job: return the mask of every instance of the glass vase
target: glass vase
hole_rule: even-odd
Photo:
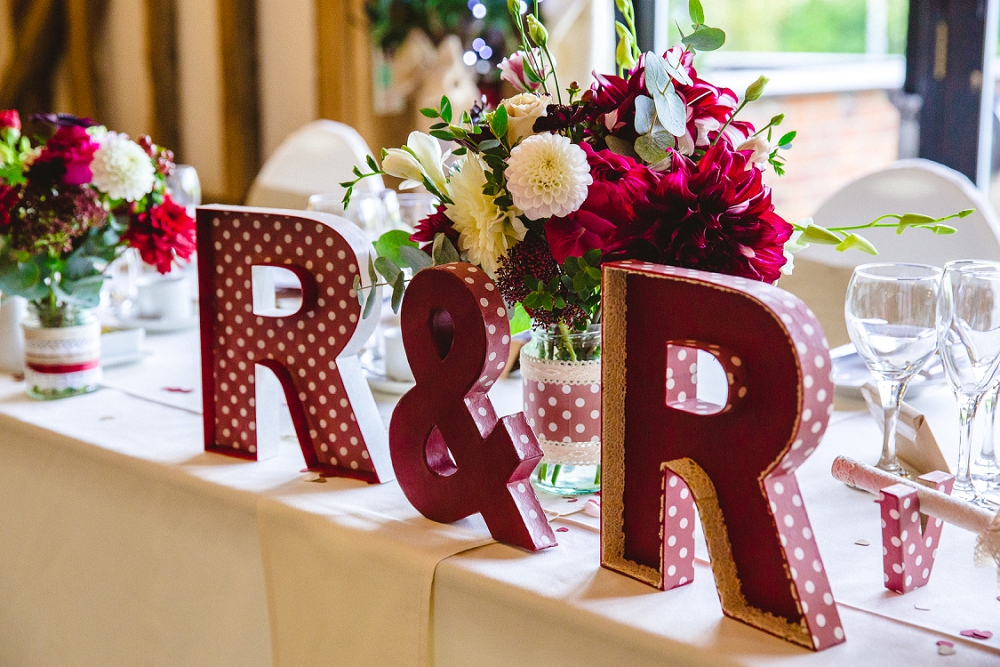
[[[67,304],[53,304],[46,302],[30,302],[23,322],[26,392],[29,397],[42,400],[56,399],[93,392],[99,388],[101,379],[100,356],[100,325],[93,309],[83,308]]]
[[[534,329],[530,342],[521,350],[520,360],[523,388],[524,414],[535,433],[543,452],[543,457],[532,478],[537,488],[562,496],[592,493],[600,490],[601,376],[601,346],[600,327],[595,325],[586,331],[578,332],[558,327]]]

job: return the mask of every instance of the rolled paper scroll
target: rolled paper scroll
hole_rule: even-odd
[[[838,456],[832,464],[832,473],[834,478],[853,487],[877,494],[884,488],[897,484],[908,485],[917,491],[921,512],[961,528],[978,534],[977,557],[985,561],[987,556],[1000,565],[1000,516],[986,509],[973,505],[917,483],[882,471],[844,456]]]

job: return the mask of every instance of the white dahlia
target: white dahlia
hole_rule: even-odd
[[[155,179],[155,168],[149,155],[136,143],[130,140],[127,135],[111,132],[100,137],[100,148],[95,152],[91,165],[93,177],[92,182],[99,190],[106,193],[113,199],[132,201],[140,199],[152,191]]]
[[[564,136],[545,133],[528,137],[512,150],[506,171],[507,185],[515,205],[522,210],[528,218],[534,220],[565,216],[578,210],[588,195],[588,186],[593,182],[585,151]]]
[[[478,157],[470,153],[459,163],[457,172],[452,175],[448,185],[448,193],[454,203],[446,205],[446,214],[452,220],[455,230],[459,232],[458,248],[471,262],[482,267],[491,277],[495,276],[498,260],[510,248],[523,239],[527,230],[518,218],[519,210],[505,210],[495,203],[496,197],[483,194],[483,190],[486,180],[483,164]]]

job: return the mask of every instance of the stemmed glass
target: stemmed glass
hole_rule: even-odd
[[[970,476],[971,443],[972,427],[976,412],[985,394],[990,391],[1000,369],[1000,263],[981,261],[961,261],[946,264],[938,306],[937,324],[941,355],[947,376],[959,403],[960,431],[959,458],[953,495],[964,500],[978,500],[979,496]]]
[[[845,314],[849,335],[858,352],[876,379],[884,414],[883,443],[881,457],[875,467],[904,478],[908,476],[896,457],[896,427],[900,403],[908,382],[923,366],[937,349],[936,312],[942,269],[927,265],[899,263],[865,264],[856,268],[849,284],[845,306]]]

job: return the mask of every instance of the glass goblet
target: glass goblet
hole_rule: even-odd
[[[900,404],[908,382],[924,365],[937,349],[936,310],[942,270],[929,265],[897,263],[864,264],[856,268],[849,283],[845,305],[845,316],[849,335],[858,352],[876,379],[884,415],[883,441],[882,452],[876,467],[887,472],[904,477],[909,475],[901,466],[896,455],[896,427]]]
[[[971,440],[973,421],[984,396],[991,390],[1000,369],[1000,264],[992,262],[976,262],[963,261],[946,264],[938,306],[937,325],[941,355],[946,375],[955,393],[959,406],[960,429],[959,458],[952,495],[965,500],[977,500],[980,496],[970,476]]]

